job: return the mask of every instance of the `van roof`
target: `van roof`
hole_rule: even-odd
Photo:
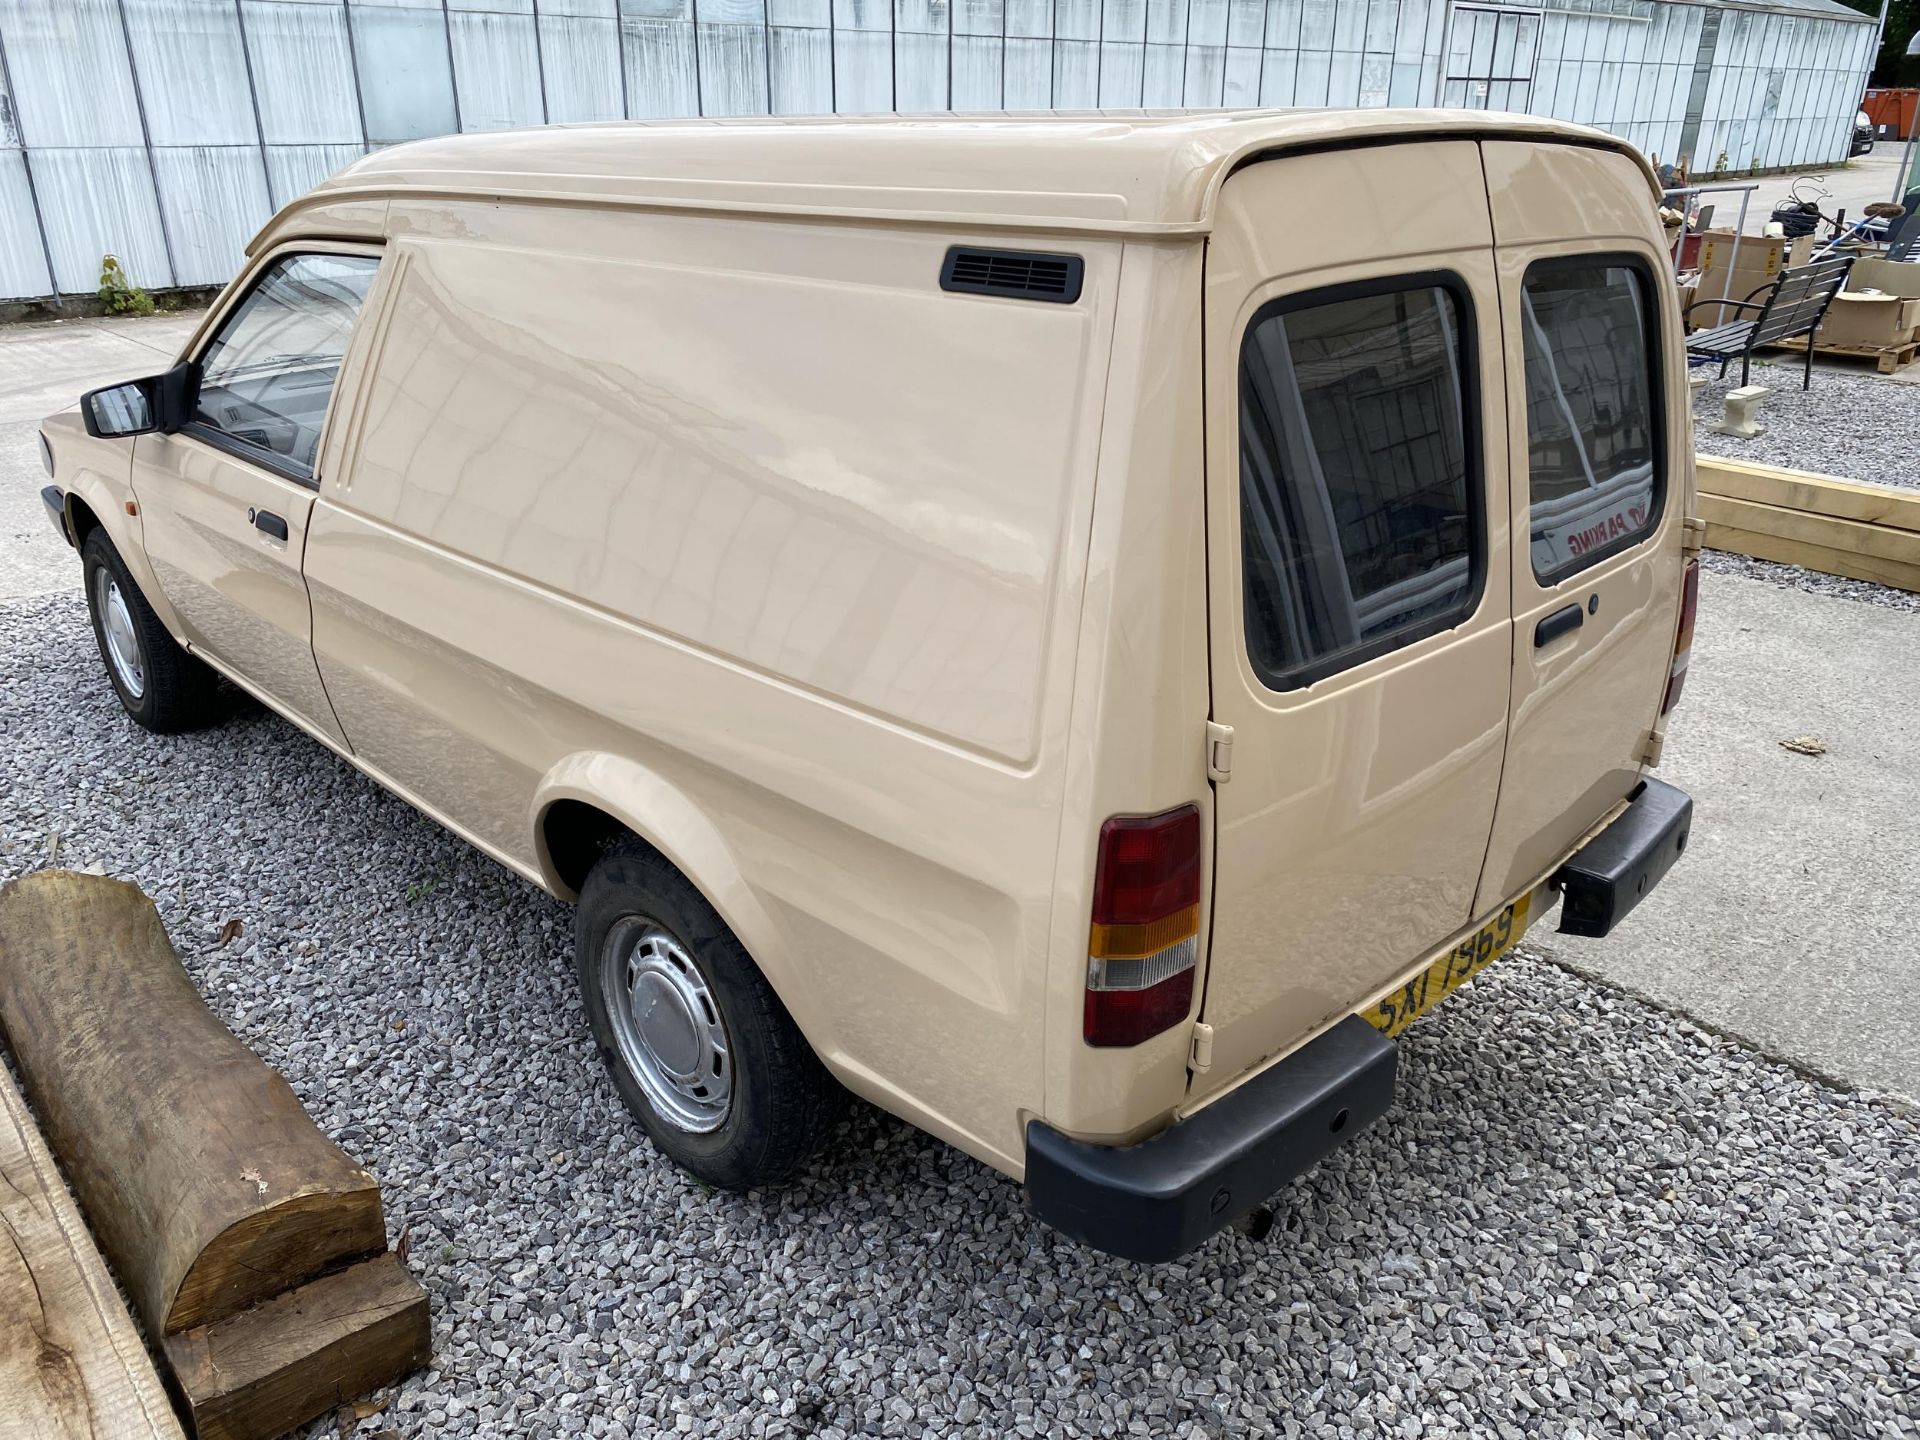
[[[348,165],[300,204],[442,196],[803,216],[1023,230],[1188,235],[1209,231],[1219,187],[1238,164],[1262,154],[1427,138],[1527,139],[1611,148],[1635,159],[1657,197],[1658,182],[1636,149],[1605,132],[1529,116],[1475,111],[1392,109],[1302,109],[1294,110],[1088,112],[857,118],[835,117],[624,121],[439,137],[382,150]]]

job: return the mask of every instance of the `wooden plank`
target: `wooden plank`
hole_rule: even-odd
[[[1705,543],[1709,548],[1738,553],[1856,579],[1871,581],[1920,593],[1920,568],[1775,536],[1709,522]]]
[[[157,1374],[103,1260],[86,1231],[22,1097],[5,1067],[0,1065],[0,1440],[183,1440]]]
[[[1699,516],[1709,523],[1852,553],[1920,570],[1920,534],[1790,508],[1703,494],[1699,498]]]
[[[1920,534],[1920,490],[1861,483],[1830,476],[1781,469],[1714,456],[1698,455],[1696,459],[1697,488],[1700,493],[1795,509]]]
[[[22,1081],[100,1243],[153,1335],[211,1323],[349,1261],[384,1251],[386,1237],[376,1182],[317,1130],[286,1082],[237,1041],[208,1009],[181,967],[152,904],[136,886],[101,876],[39,870],[0,888],[0,1025],[19,1063]]]
[[[221,1321],[168,1336],[162,1344],[199,1440],[267,1440],[407,1374],[429,1358],[429,1314],[427,1293],[392,1254],[387,1254],[322,1278]]]

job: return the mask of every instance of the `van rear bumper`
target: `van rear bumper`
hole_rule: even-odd
[[[1625,808],[1609,825],[1585,844],[1551,877],[1550,884],[1562,892],[1560,933],[1602,938],[1649,894],[1687,847],[1691,827],[1692,800],[1684,791],[1649,776]]]
[[[1086,1244],[1126,1259],[1151,1263],[1177,1258],[1256,1206],[1388,1109],[1393,1097],[1397,1063],[1397,1045],[1358,1016],[1349,1016],[1296,1052],[1199,1111],[1138,1145],[1115,1147],[1073,1140],[1036,1119],[1028,1124],[1025,1181],[1031,1207],[1042,1220]]]

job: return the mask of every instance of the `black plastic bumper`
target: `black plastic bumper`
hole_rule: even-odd
[[[1157,1262],[1177,1258],[1253,1208],[1386,1111],[1393,1099],[1397,1046],[1356,1015],[1348,1017],[1302,1049],[1190,1117],[1137,1145],[1116,1148],[1073,1140],[1037,1120],[1028,1124],[1025,1182],[1032,1208],[1041,1219],[1084,1243],[1132,1261]]]
[[[40,494],[52,522],[63,539],[71,546],[73,542],[67,527],[64,500],[64,493],[58,486],[49,485],[42,488]]]
[[[1685,792],[1650,777],[1643,784],[1624,811],[1562,866],[1551,881],[1562,893],[1560,933],[1603,938],[1653,889],[1687,847],[1692,817],[1692,801]]]

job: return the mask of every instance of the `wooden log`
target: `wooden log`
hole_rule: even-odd
[[[318,1132],[286,1082],[237,1041],[207,1009],[175,955],[152,903],[136,886],[99,876],[40,870],[0,888],[0,1024],[46,1132],[103,1248],[155,1337],[211,1324],[339,1266],[384,1251],[386,1236],[374,1178]]]
[[[0,1065],[0,1440],[183,1440],[157,1374],[103,1260],[92,1241],[10,1074]]]
[[[166,1337],[162,1345],[198,1440],[267,1440],[361,1395],[425,1363],[429,1357],[428,1296],[393,1255],[387,1254],[313,1281],[239,1315]]]

